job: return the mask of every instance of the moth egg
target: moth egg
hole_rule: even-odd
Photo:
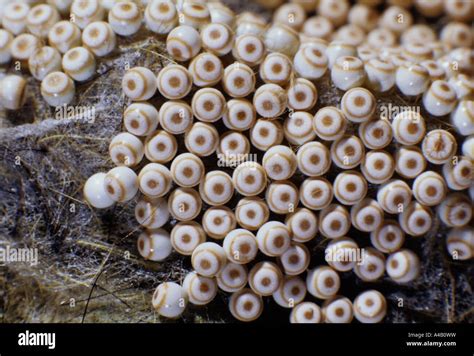
[[[319,299],[328,299],[336,295],[340,287],[340,278],[338,274],[335,270],[328,266],[320,266],[313,269],[309,270],[306,278],[306,284],[308,292],[315,297]]]
[[[191,262],[193,267],[198,274],[207,277],[213,277],[220,273],[225,265],[227,260],[224,248],[217,244],[212,242],[204,242],[196,247],[192,254]]]
[[[354,46],[360,46],[364,42],[366,38],[366,34],[364,29],[357,25],[348,24],[340,27],[337,31],[334,36],[334,40],[343,40],[347,43]]]
[[[148,136],[145,141],[145,155],[148,160],[152,162],[159,163],[166,163],[172,160],[175,156],[177,152],[178,147],[176,138],[172,135],[163,130],[157,130],[152,134]]]
[[[466,137],[462,145],[462,151],[463,155],[471,159],[472,160],[474,160],[474,135]]]
[[[67,74],[74,80],[79,82],[83,82],[91,79],[95,75],[96,71],[96,61],[94,55],[87,49],[83,47],[76,47],[71,49],[65,53],[62,59],[62,66],[66,74]]]
[[[341,108],[346,118],[351,121],[356,123],[360,123],[368,121],[373,118],[376,108],[376,100],[371,92],[363,88],[352,88],[347,91],[343,96],[341,100]]]
[[[421,150],[418,146],[402,146],[396,151],[395,156],[395,169],[398,174],[403,177],[409,179],[415,178],[425,170],[427,164],[424,156]]]
[[[138,176],[139,186],[140,191],[145,195],[150,198],[155,198],[162,197],[168,193],[171,188],[172,178],[171,174],[168,168],[161,164],[153,163],[149,163],[141,169]]]
[[[247,268],[243,265],[236,264],[229,261],[217,276],[216,275],[216,280],[219,288],[224,291],[230,293],[237,292],[243,289],[246,285],[248,281],[248,273]]]
[[[372,58],[365,65],[365,69],[367,76],[367,83],[370,88],[375,91],[382,92],[386,92],[393,88],[395,84],[395,77],[396,69],[394,65],[389,61],[376,58]]]
[[[335,204],[331,204],[321,210],[319,217],[319,230],[324,237],[331,239],[336,239],[345,236],[348,232],[351,226],[350,217],[349,213],[346,208],[341,205]]]
[[[333,268],[338,271],[342,272],[346,272],[354,268],[356,264],[361,258],[357,257],[360,251],[358,246],[355,241],[350,238],[346,237],[340,237],[330,241],[325,250],[325,259],[328,264]]]
[[[462,100],[457,106],[455,110],[451,113],[451,121],[458,133],[464,136],[473,135],[474,133],[474,101]]]
[[[382,184],[386,182],[391,179],[394,173],[395,169],[395,162],[392,156],[388,152],[380,150],[375,150],[367,152],[361,164],[361,170],[365,178],[369,182],[373,184]]]
[[[186,130],[185,139],[185,145],[189,152],[193,153],[198,156],[203,157],[209,156],[215,152],[219,143],[219,135],[217,130],[212,124],[197,122],[195,122],[187,132]]]
[[[368,187],[366,179],[358,172],[349,170],[339,173],[336,177],[334,181],[334,194],[338,201],[346,205],[354,205],[361,201],[366,195]]]
[[[350,8],[348,15],[348,19],[349,23],[362,27],[366,31],[370,31],[376,27],[377,27],[379,18],[379,14],[376,9],[370,6],[364,4],[358,3]]]
[[[122,89],[125,95],[130,99],[134,101],[144,101],[150,99],[155,94],[157,87],[156,79],[155,75],[152,71],[147,68],[143,67],[134,67],[127,71],[124,75],[122,81]]]
[[[301,183],[300,192],[300,200],[303,205],[309,209],[314,210],[320,210],[326,208],[331,202],[333,198],[333,188],[330,182],[324,178],[319,177],[317,178],[308,178]]]
[[[474,228],[467,226],[462,228],[457,228],[451,229],[448,233],[446,241],[447,247],[448,252],[453,260],[459,260],[463,261],[471,259],[474,257]]]
[[[158,110],[152,105],[148,103],[133,103],[126,108],[123,119],[124,125],[128,132],[134,135],[139,136],[147,136],[154,132],[158,125]]]
[[[174,158],[171,164],[170,171],[174,182],[178,185],[182,187],[192,187],[198,185],[204,177],[205,169],[204,165],[201,159],[197,156],[191,153],[182,153]]]
[[[224,24],[220,23],[209,23],[202,28],[200,34],[201,35],[202,47],[208,51],[218,56],[223,56],[227,54],[232,50],[234,43],[234,35],[230,27]]]
[[[301,172],[310,177],[322,176],[330,170],[331,162],[330,153],[328,148],[320,142],[312,141],[314,142],[308,142],[304,144],[298,149],[297,156],[297,162],[298,168]]]
[[[426,127],[424,118],[419,114],[421,113],[411,110],[406,110],[399,113],[393,118],[392,125],[393,134],[396,141],[401,144],[406,145],[414,145],[420,142],[425,136],[426,131]]]
[[[116,37],[115,33],[110,25],[106,22],[98,21],[90,24],[83,30],[82,37],[83,46],[90,50],[95,56],[99,57],[103,57],[108,55],[112,53],[116,46]]]
[[[335,107],[331,106],[327,106],[318,110],[313,119],[313,129],[316,133],[317,136],[324,140],[333,141],[341,138],[345,133],[348,122],[343,112]]]
[[[189,60],[197,55],[201,49],[201,38],[198,31],[192,27],[187,25],[180,25],[171,30],[168,35],[166,40],[166,44],[167,52],[176,60],[181,62]]]
[[[235,22],[235,18],[236,14],[227,6],[223,4],[217,2],[208,3],[208,7],[210,14],[212,24],[213,23],[219,23],[226,24],[232,28]]]
[[[400,284],[412,282],[414,280],[419,276],[420,272],[420,262],[418,256],[413,252],[407,249],[403,249],[388,256],[386,264],[386,270],[389,277],[395,282]]]
[[[211,53],[202,53],[195,57],[191,62],[188,69],[192,77],[194,85],[201,87],[207,86],[211,86],[217,84],[221,80],[224,73],[224,69],[221,60],[215,55]]]
[[[457,21],[469,21],[473,19],[474,8],[473,4],[469,1],[459,0],[455,0],[451,1],[444,1],[444,10],[449,17]]]
[[[168,222],[169,218],[169,212],[167,206],[167,201],[163,198],[154,198],[142,197],[138,202],[135,208],[135,217],[138,223],[142,226],[148,229],[157,229],[162,227]],[[171,244],[169,248],[171,252]]]
[[[172,251],[172,247],[170,242],[169,233],[162,229],[155,230],[141,233],[137,241],[137,247],[140,254],[144,259],[156,262],[164,261],[170,255]]]
[[[299,49],[295,55],[293,62],[295,72],[301,77],[305,79],[312,80],[316,80],[322,78],[325,74],[327,70],[329,63],[328,55],[323,51],[319,48],[310,46],[306,46]]]
[[[332,69],[336,62],[340,57],[355,57],[357,53],[355,46],[351,45],[345,41],[339,40],[333,40],[329,45],[326,51],[326,55],[328,59],[328,67]],[[356,64],[357,60],[356,62],[353,64]]]
[[[449,79],[449,83],[456,93],[457,98],[460,100],[468,100],[474,98],[474,79],[464,74],[460,74],[457,76]]]
[[[255,124],[250,130],[250,139],[253,146],[262,151],[266,151],[272,147],[281,144],[284,138],[283,129],[282,125],[276,120],[268,119],[258,119]]]
[[[304,9],[300,4],[292,3],[287,3],[289,4],[284,4],[277,8],[273,15],[273,23],[280,23],[290,27],[297,31],[301,29],[302,26],[306,19],[306,13]]]
[[[13,74],[9,74],[0,79],[0,102],[2,106],[6,109],[11,110],[17,110],[21,108],[24,104],[26,100],[26,91],[27,81],[21,76]]]
[[[337,27],[345,23],[346,22],[350,7],[348,0],[320,0],[317,9],[317,13],[331,21],[334,26]]]
[[[141,140],[135,136],[129,133],[120,133],[113,138],[110,143],[109,148],[109,154],[112,160],[115,164],[119,166],[123,165],[125,166],[132,167],[138,165],[142,161],[144,154],[144,148],[143,144]]]
[[[239,200],[235,209],[235,213],[236,219],[239,225],[244,228],[253,231],[257,230],[264,224],[268,221],[270,213],[268,206],[265,201],[259,198],[255,197],[242,198],[244,199]]]
[[[429,74],[430,78],[433,82],[439,80],[445,80],[446,78],[446,73],[444,69],[439,63],[434,60],[428,60],[421,62],[420,65],[427,69]]]
[[[406,182],[402,180],[397,179],[393,179],[379,186],[377,194],[377,201],[383,209],[385,211],[390,214],[396,214],[401,212],[407,207],[411,200],[412,196],[412,192],[410,188]]]
[[[399,250],[402,247],[405,240],[405,234],[396,220],[387,220],[386,218],[378,228],[370,233],[370,239],[372,244],[375,248],[381,252],[386,253],[392,253]]]
[[[411,202],[399,215],[399,224],[406,234],[413,236],[421,236],[426,234],[430,229],[433,225],[433,216],[432,212],[429,207],[424,206],[416,202]]]
[[[299,50],[307,47],[319,49],[322,53],[326,53],[329,44],[327,40],[322,38],[310,36],[303,34],[299,34],[301,43],[299,49]]]
[[[301,6],[306,13],[308,13],[314,10],[318,3],[318,1],[316,0],[291,0],[291,3],[297,4]]]
[[[432,50],[429,46],[422,42],[414,41],[410,41],[403,45],[402,55],[409,61],[416,63],[428,60],[433,59],[433,54]],[[435,40],[436,38],[432,39]]]
[[[46,4],[39,4],[30,9],[27,16],[26,21],[26,25],[29,32],[34,35],[40,38],[46,38],[50,30],[60,19],[60,15],[58,11],[53,6]]]
[[[443,175],[446,181],[448,187],[453,190],[463,190],[469,188],[472,184],[474,180],[474,165],[473,160],[467,157],[463,156],[456,156],[443,165]]]
[[[459,193],[451,193],[443,200],[437,208],[437,213],[442,222],[446,225],[450,227],[462,227],[467,225],[472,218],[473,214],[472,204],[470,200],[466,195]]]
[[[452,159],[455,154],[457,150],[457,143],[455,138],[452,134],[445,130],[437,129],[429,132],[425,136],[422,143],[422,149],[424,157],[430,162],[434,164],[443,164],[447,162]]]
[[[279,287],[273,295],[274,301],[280,306],[286,308],[292,308],[297,305],[303,301],[305,297],[307,292],[305,282],[298,276],[284,276],[282,281]]]
[[[364,255],[363,259],[354,266],[354,272],[362,281],[367,282],[373,282],[379,280],[384,275],[385,271],[385,256],[379,251],[373,248],[369,247],[364,249]]]
[[[266,31],[264,35],[264,42],[267,49],[271,52],[278,52],[286,55],[290,57],[293,57],[297,51],[300,43],[298,37],[298,33],[290,27],[283,24],[273,23]]]
[[[444,43],[448,48],[465,47],[469,47],[472,42],[472,36],[470,27],[464,23],[458,22],[449,22],[442,28],[439,37],[442,43]]]
[[[71,7],[72,4],[74,0],[47,0],[47,3],[54,7],[61,15],[66,16],[69,14]]]
[[[299,275],[306,271],[309,265],[310,261],[310,254],[308,249],[305,245],[296,243],[291,245],[289,249],[282,254],[282,255],[278,257],[279,262],[283,269],[283,270],[286,275]]]
[[[266,172],[261,165],[255,162],[243,162],[234,169],[232,179],[235,188],[241,195],[246,196],[254,196],[259,194],[265,189],[267,182]]]
[[[315,238],[318,230],[318,220],[315,214],[311,210],[304,208],[299,208],[293,213],[287,216],[285,220],[285,223],[289,229],[292,237],[292,241],[295,242],[305,243]]]
[[[167,34],[177,26],[178,22],[178,13],[175,4],[170,0],[151,0],[148,4],[145,10],[144,15],[145,24],[151,31],[160,35],[164,35]]]
[[[166,282],[159,285],[156,289],[153,295],[152,304],[157,313],[161,316],[172,319],[177,318],[185,311],[188,301],[188,296],[184,288],[177,284],[173,282]]]
[[[250,67],[245,64],[237,62],[235,62],[225,68],[224,73],[222,79],[222,84],[225,92],[230,96],[234,98],[241,98],[245,97],[249,95],[255,91],[255,86],[256,80],[255,75],[253,71]]]
[[[285,137],[290,144],[297,145],[302,145],[314,139],[316,135],[312,127],[313,116],[309,113],[302,111],[297,111],[290,114],[284,123],[284,133]]]
[[[116,202],[105,192],[105,186],[104,182],[106,174],[104,173],[97,173],[89,177],[84,186],[83,191],[83,195],[87,203],[93,207],[100,209],[104,209],[112,206]]]
[[[26,31],[27,19],[30,10],[30,6],[24,2],[10,2],[5,5],[3,12],[2,24],[3,28],[11,33],[15,36],[17,36]]]
[[[375,150],[384,148],[388,146],[392,140],[393,136],[392,126],[391,126],[389,121],[385,119],[368,120],[359,125],[359,136],[363,143],[364,143],[365,147],[370,148]]]
[[[50,46],[57,49],[60,53],[64,54],[74,47],[79,47],[82,43],[82,34],[80,28],[73,22],[64,20],[56,23],[50,30],[48,35],[48,39]]]
[[[128,167],[124,166],[120,166],[112,169],[107,173],[104,179],[104,185],[106,193],[110,198],[116,202],[123,203],[132,200],[136,195],[138,191],[138,178],[136,174],[133,170]]]
[[[369,82],[368,74],[369,75],[368,71],[371,70],[371,69],[367,67],[367,63],[371,60],[376,59],[380,59],[378,51],[371,48],[367,45],[359,45],[357,48],[357,54],[358,58],[360,58],[364,64],[364,68],[366,72],[366,82]],[[376,82],[377,76],[377,74],[383,74],[372,69],[372,80]],[[394,81],[394,74],[393,76],[393,83]]]
[[[176,188],[170,195],[168,199],[168,209],[173,217],[180,221],[188,221],[192,220],[198,216],[201,211],[202,205],[202,201],[198,193],[194,189],[190,188]]]
[[[255,320],[259,318],[263,311],[263,302],[261,297],[248,288],[245,288],[241,290],[232,294],[229,301],[229,309],[233,317],[243,322],[250,322]]]
[[[22,68],[28,69],[28,60],[35,52],[43,47],[42,41],[37,37],[31,34],[24,33],[15,37],[11,43],[10,48],[11,53],[13,60],[20,62]]]
[[[295,324],[316,324],[322,322],[322,313],[320,308],[317,304],[310,302],[304,302],[295,306],[292,310],[290,317],[290,323]]]
[[[162,68],[159,73],[156,80],[156,86],[160,92],[165,98],[174,100],[183,98],[188,95],[191,90],[193,82],[192,77],[189,71],[183,66],[176,64],[169,64]]]
[[[263,16],[247,11],[245,11],[236,16],[236,24],[235,33],[237,37],[245,34],[249,34],[254,35],[260,37],[264,32],[268,24]]]
[[[174,226],[171,232],[170,238],[172,246],[180,255],[190,256],[196,247],[206,241],[206,235],[202,227],[197,223],[193,221],[189,221],[187,222],[180,222]]]
[[[381,18],[380,22],[381,26],[386,28],[392,31],[398,35],[410,28],[413,22],[413,17],[408,10],[398,6],[390,6],[383,12]]]
[[[202,3],[199,1],[189,0],[181,3],[180,7],[178,7],[180,18],[180,22],[184,25],[190,26],[196,29],[202,29],[204,25],[210,22],[210,14],[209,9],[206,3]]]
[[[273,83],[282,86],[286,85],[292,77],[293,72],[291,60],[285,55],[277,52],[267,54],[264,60],[260,65],[260,71],[259,69],[260,78],[266,83]]]
[[[287,226],[281,222],[275,221],[269,221],[261,226],[258,231],[256,236],[257,240],[258,246],[261,252],[267,256],[273,257],[277,256],[281,256],[290,246],[291,241],[290,232]]]
[[[260,262],[255,265],[249,272],[249,285],[253,291],[257,294],[261,296],[269,296],[273,294],[279,287],[283,278],[283,275],[280,269],[275,263],[269,262]]]
[[[336,296],[324,302],[322,309],[323,319],[325,323],[335,323],[339,324],[344,323],[350,323],[353,318],[353,306],[351,302],[347,297]]]
[[[420,12],[423,16],[430,17],[436,17],[442,14],[443,12],[443,5],[444,1],[442,0],[415,0],[415,6],[419,13]]]
[[[280,115],[285,111],[287,104],[287,97],[286,92],[283,88],[278,85],[274,84],[264,84],[257,89],[254,95],[253,99],[253,103],[258,114],[265,118],[272,118],[276,117]]]
[[[115,33],[122,36],[128,36],[132,35],[136,33],[140,30],[142,22],[142,13],[137,4],[131,1],[122,1],[114,4],[108,15],[108,22]]]
[[[290,85],[287,91],[288,101],[288,107],[296,111],[309,111],[315,106],[318,99],[318,92],[316,86],[310,81],[306,79],[302,78],[298,78],[290,82]]]
[[[368,290],[358,295],[355,299],[353,305],[353,309],[355,318],[362,323],[379,323],[383,320],[386,315],[387,311],[387,303],[385,297],[379,292],[375,290]]]
[[[340,168],[345,169],[352,169],[358,166],[361,162],[364,157],[365,153],[365,149],[361,141],[357,136],[353,135],[345,135],[332,143],[330,151],[332,160],[335,165]]]
[[[11,44],[14,38],[12,34],[6,30],[0,29],[0,65],[6,64],[10,62],[12,58],[11,49]]]
[[[232,54],[235,59],[240,62],[252,67],[258,65],[264,60],[266,52],[266,47],[262,40],[257,35],[251,34],[244,34],[237,37],[234,45],[232,49]]]
[[[423,93],[428,89],[430,82],[430,76],[428,70],[424,67],[418,64],[414,64],[406,63],[399,66],[396,72],[396,84],[401,93],[407,96],[415,96],[419,95]]]
[[[297,166],[297,159],[295,154],[292,149],[286,146],[282,145],[278,145],[270,148],[264,155],[262,161],[262,165],[266,172],[269,177],[274,180],[282,180],[289,179],[295,173]]]
[[[238,264],[246,264],[254,260],[257,255],[258,251],[258,247],[256,238],[253,233],[245,229],[235,229],[228,232],[225,237],[223,243],[223,247],[225,251],[227,257],[230,262]]]
[[[366,76],[363,62],[359,59],[355,57],[349,56],[342,56],[337,58],[333,65],[331,69],[331,77],[332,81],[337,88],[345,91],[359,86],[363,84]]]
[[[190,304],[191,303],[199,306],[208,304],[214,299],[217,294],[218,288],[215,279],[210,278],[199,275],[194,271],[187,274],[183,281],[183,286],[188,296]]]
[[[246,99],[232,99],[227,102],[227,109],[223,117],[223,122],[225,126],[231,130],[242,131],[250,130],[249,129],[254,126],[256,118],[256,112],[251,102]]]
[[[94,22],[103,20],[105,13],[105,9],[100,5],[99,0],[86,0],[88,1],[80,0],[74,0],[71,6],[70,15],[73,22],[81,29],[85,29],[87,25],[88,25]]]
[[[41,82],[41,93],[44,100],[51,106],[57,107],[70,104],[73,100],[75,95],[75,85],[72,79],[64,73],[56,71],[48,74]]]
[[[299,196],[297,187],[292,183],[288,181],[277,181],[279,182],[274,182],[269,185],[266,191],[265,198],[271,211],[277,214],[287,214],[294,211],[298,204]]]
[[[231,177],[226,173],[222,171],[217,170],[208,172],[202,179],[199,186],[199,191],[202,199],[208,204],[213,206],[222,205],[226,204],[233,196],[234,192],[234,186]]]
[[[351,207],[351,221],[354,227],[361,231],[366,232],[371,232],[378,228],[382,224],[384,217],[384,213],[381,207],[377,201],[370,198],[366,198]]]
[[[217,156],[221,165],[228,166],[232,167],[242,162],[244,162],[249,158],[250,148],[250,144],[246,136],[239,132],[228,131],[220,137],[220,141],[217,150]]]
[[[457,100],[456,92],[454,90],[448,82],[442,80],[438,80],[433,82],[428,90],[423,95],[423,104],[426,110],[431,114],[435,116],[443,116],[448,114],[452,112],[456,104]]]
[[[226,110],[226,102],[225,98],[221,92],[216,89],[212,88],[202,88],[195,92],[193,96],[191,105],[193,110],[194,115],[200,120],[206,122],[214,122],[220,119],[224,114]]]
[[[167,132],[175,135],[184,133],[191,128],[193,121],[193,115],[191,107],[186,102],[177,100],[176,101],[170,100],[161,105],[159,112],[155,114],[162,128]],[[154,111],[146,115],[149,116],[153,122],[155,115]],[[135,115],[131,115],[132,118]]]

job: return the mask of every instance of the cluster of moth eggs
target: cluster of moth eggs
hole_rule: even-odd
[[[174,251],[191,257],[193,269],[180,284],[169,282],[158,285],[151,302],[160,315],[172,318],[182,315],[188,302],[199,306],[212,302],[219,289],[230,294],[229,309],[236,319],[249,322],[261,316],[264,296],[272,296],[276,303],[291,310],[291,322],[350,322],[354,316],[361,322],[381,322],[387,307],[384,295],[372,289],[351,300],[338,294],[341,282],[338,272],[352,271],[365,282],[377,281],[386,273],[396,283],[409,283],[417,277],[421,267],[416,253],[402,248],[406,235],[423,236],[435,221],[434,208],[442,223],[452,228],[447,237],[448,252],[462,261],[473,257],[474,231],[468,225],[472,218],[474,139],[474,89],[470,22],[472,11],[467,1],[392,1],[381,15],[373,5],[379,1],[362,1],[352,7],[344,0],[297,1],[278,6],[270,24],[257,14],[243,13],[236,17],[231,10],[218,2],[151,0],[145,8],[131,1],[88,1],[74,0],[32,6],[19,1],[4,10],[0,35],[0,59],[20,61],[41,84],[43,97],[52,106],[70,104],[74,98],[74,82],[89,81],[95,74],[97,60],[114,52],[118,36],[134,35],[144,23],[149,30],[164,38],[172,62],[157,73],[143,67],[132,68],[123,75],[123,92],[132,102],[124,112],[124,132],[111,139],[109,153],[117,168],[93,175],[85,184],[84,195],[88,203],[98,209],[129,201],[141,193],[135,209],[137,221],[146,229],[138,238],[138,251],[145,259],[162,262]],[[365,248],[364,262],[327,260],[328,264],[310,268],[310,253],[305,244],[319,235],[330,240],[325,252],[359,250],[357,243],[347,235],[351,226],[370,235],[371,247]],[[377,118],[376,94],[397,91],[406,97],[420,97],[428,118],[411,109],[389,118]],[[23,105],[25,82],[21,76],[10,75],[1,80],[0,98],[4,107],[15,110]],[[253,149],[265,152],[261,163],[249,161],[238,164],[231,175],[219,169],[207,171],[201,158],[216,155],[230,166],[237,157],[247,157]],[[343,94],[339,107],[321,107],[315,112],[318,96],[317,83],[328,78]],[[438,36],[428,25],[415,25],[409,8],[413,4],[425,17],[438,16],[444,11],[451,17]],[[465,136],[460,157],[456,138],[446,129],[427,131],[426,119],[450,120],[458,135]],[[159,109],[148,102],[157,92],[167,100]],[[332,168],[340,171],[332,183],[323,177]],[[306,177],[298,188],[291,179],[297,172]],[[177,135],[183,135],[186,152],[178,152]],[[305,298],[307,293],[324,302],[322,308]],[[367,197],[369,183],[377,185],[376,197]],[[169,233],[162,228],[172,217],[177,222]],[[234,209],[225,206],[237,194],[241,197]],[[221,119],[228,131],[219,133],[214,124]],[[393,141],[398,145],[395,154],[384,150]],[[282,217],[282,221],[270,221],[270,213]],[[206,207],[201,223],[194,221]],[[253,264],[260,254],[267,260]],[[72,21],[60,20],[69,14]]]

